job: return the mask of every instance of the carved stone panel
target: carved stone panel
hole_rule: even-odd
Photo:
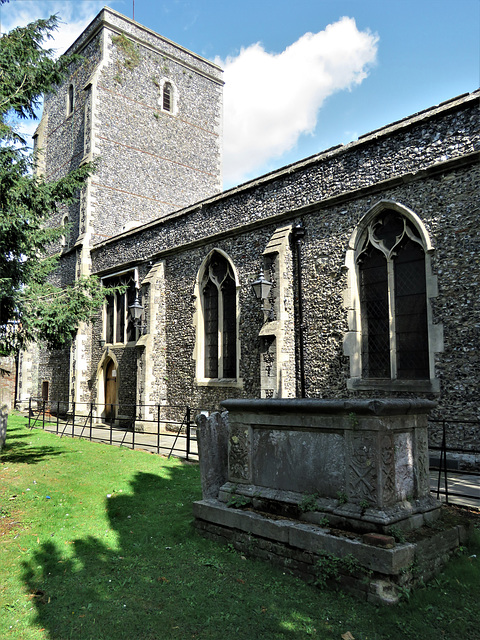
[[[277,383],[277,351],[276,338],[273,336],[265,336],[261,338],[261,391],[262,397],[269,398],[276,397]],[[273,391],[273,393],[268,392]]]
[[[429,464],[427,428],[422,429],[417,429],[415,433],[415,458],[417,467],[416,470],[416,498],[421,498],[429,495],[430,491],[429,482]]]
[[[396,434],[395,439],[395,466],[396,488],[396,497],[398,501],[406,500],[414,497],[414,465],[413,436],[412,432],[404,432]]]
[[[394,444],[393,435],[389,434],[381,435],[380,450],[380,462],[381,482],[380,480],[381,494],[379,497],[379,506],[387,506],[395,503],[395,467]]]
[[[355,434],[351,433],[349,440],[349,457],[347,475],[347,496],[350,500],[354,499],[357,502],[366,500],[371,504],[377,504],[378,500],[377,483],[377,466],[378,454],[375,435]]]
[[[251,482],[251,429],[249,425],[236,423],[230,425],[229,450],[228,463],[229,461],[229,468],[228,479],[232,482]]]

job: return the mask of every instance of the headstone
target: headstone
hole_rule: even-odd
[[[196,419],[201,478],[202,494],[204,499],[217,497],[221,486],[227,481],[228,469],[228,412],[221,413],[216,412],[207,417],[206,415],[200,414]]]
[[[8,410],[6,405],[3,405],[0,409],[0,452],[5,444],[7,427],[8,414]]]

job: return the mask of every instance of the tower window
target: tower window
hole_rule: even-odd
[[[163,99],[162,97],[163,102],[162,106],[164,111],[172,112],[173,108],[173,92],[171,83],[166,82],[163,87]]]
[[[67,117],[69,116],[73,113],[74,107],[74,89],[73,84],[70,84],[68,88],[67,99]]]
[[[63,249],[68,249],[70,245],[70,230],[69,219],[68,215],[65,215],[62,220],[63,234],[60,239],[60,242]]]

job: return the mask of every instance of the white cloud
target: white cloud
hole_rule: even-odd
[[[246,178],[270,159],[279,157],[295,145],[300,135],[313,132],[316,126],[318,112],[327,97],[340,90],[349,89],[359,84],[367,77],[370,66],[375,62],[378,42],[378,37],[367,31],[362,32],[358,30],[354,19],[345,17],[316,33],[307,33],[279,54],[267,53],[259,42],[241,50],[238,56],[215,61],[224,68],[224,178],[226,182],[237,183]]]
[[[38,1],[33,0],[28,2],[11,2],[2,6],[2,32],[7,32],[16,27],[22,26],[41,18],[45,19],[54,14],[58,16],[60,23],[57,29],[52,34],[53,38],[47,41],[44,46],[55,50],[56,57],[62,54],[75,40],[106,3],[102,0],[87,2],[67,2],[58,0]]]
[[[52,32],[52,38],[45,41],[43,47],[53,49],[57,58],[66,51],[91,21],[104,6],[104,0],[88,2],[43,1],[33,1],[26,2],[11,2],[1,7],[1,32],[5,33],[15,28],[24,26],[38,19],[45,19],[52,15],[57,15],[59,20],[58,28]],[[18,120],[16,124],[18,131],[26,140],[28,145],[32,146],[31,138],[38,125],[38,120]],[[41,116],[41,107],[37,115]]]

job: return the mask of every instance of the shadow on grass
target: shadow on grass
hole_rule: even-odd
[[[132,483],[133,495],[117,494],[106,500],[106,508],[111,527],[110,531],[65,543],[70,545],[71,554],[53,541],[43,544],[28,563],[24,563],[24,581],[37,611],[37,623],[54,639],[101,639],[140,638],[144,640],[173,637],[187,638],[182,622],[173,623],[180,611],[183,573],[188,571],[183,552],[176,560],[175,549],[183,549],[186,540],[195,536],[191,527],[191,500],[198,496],[191,496],[187,512],[185,504],[181,503],[179,517],[174,517],[181,489],[175,488],[184,467],[173,467],[168,469],[170,477],[165,479],[153,474],[138,472]],[[175,627],[173,634],[159,632],[159,626]],[[167,588],[170,582],[175,585],[175,597]],[[104,543],[101,536],[106,536],[110,539]]]
[[[8,440],[11,440],[13,435],[16,441],[17,440],[26,439],[31,437],[31,433],[29,432],[25,432],[25,430],[17,427],[9,427],[7,431],[8,436]]]
[[[192,527],[191,502],[199,497],[198,476],[189,465],[173,465],[160,468],[161,475],[137,471],[131,484],[131,494],[117,493],[105,501],[109,527],[106,532],[101,518],[95,525],[95,535],[58,542],[54,538],[38,548],[23,565],[23,580],[36,612],[35,623],[50,640],[132,640],[190,640],[249,640],[253,638],[298,640],[312,635],[320,638],[339,637],[351,628],[354,638],[436,639],[442,637],[453,639],[477,637],[478,568],[473,564],[475,556],[458,558],[463,573],[473,572],[463,587],[458,575],[438,578],[438,588],[423,590],[413,611],[409,600],[395,608],[380,611],[372,605],[357,602],[340,593],[318,592],[259,561],[247,560],[230,549],[200,538]],[[459,617],[468,619],[457,633],[449,624]],[[459,595],[452,610],[448,604],[457,591]]]
[[[230,549],[216,545],[198,536],[192,527],[191,502],[198,498],[198,477],[184,481],[185,466],[169,468],[169,479],[138,471],[132,484],[133,494],[116,495],[105,502],[111,527],[117,537],[117,544],[109,543],[101,539],[105,532],[72,541],[71,554],[53,541],[44,544],[24,566],[23,578],[37,612],[36,623],[48,632],[48,637],[57,640],[73,637],[77,640],[139,638],[146,640],[177,638],[234,638],[249,639],[257,635],[264,638],[300,638],[304,635],[281,627],[288,587],[277,573],[267,586],[263,578],[265,565],[258,563],[247,568],[245,559]],[[253,580],[252,566],[256,566],[258,573]],[[302,612],[302,602],[296,602],[297,611]]]
[[[34,447],[22,441],[31,438],[31,434],[25,432],[24,428],[9,425],[7,431],[7,436],[5,444],[0,453],[0,462],[7,463],[35,464],[43,460],[56,456],[64,454],[64,451],[60,448],[47,445]]]

